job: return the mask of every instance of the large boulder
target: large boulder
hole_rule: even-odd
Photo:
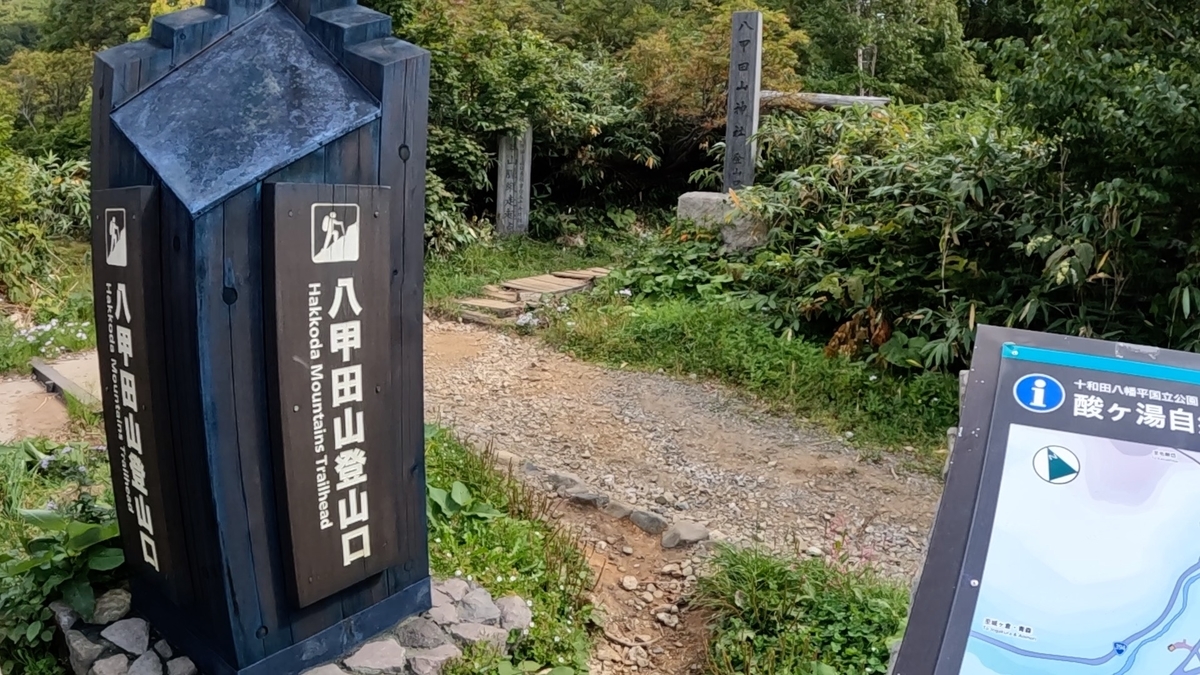
[[[720,230],[725,247],[736,250],[744,250],[756,248],[765,244],[769,230],[766,224],[747,214],[739,213],[729,196],[723,193],[703,192],[690,192],[682,195],[678,200],[677,215],[679,219],[691,221],[703,229]]]

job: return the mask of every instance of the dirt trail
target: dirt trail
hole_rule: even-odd
[[[906,579],[919,563],[940,488],[936,480],[900,472],[891,463],[868,464],[837,440],[757,410],[719,386],[643,373],[616,371],[578,362],[535,341],[461,324],[433,323],[426,330],[426,415],[482,442],[527,458],[543,467],[571,472],[617,499],[660,512],[670,520],[686,519],[704,523],[720,537],[737,542],[758,542],[771,547],[831,550],[839,540],[855,555],[873,560],[887,574]]]
[[[426,419],[446,424],[478,445],[488,444],[531,461],[543,469],[570,472],[613,498],[676,520],[692,520],[708,526],[714,538],[814,555],[847,554],[853,559],[870,561],[881,573],[907,584],[919,565],[941,487],[937,480],[902,472],[892,462],[868,463],[837,439],[764,412],[717,385],[656,375],[612,370],[572,360],[533,338],[522,338],[465,324],[435,322],[426,326]],[[704,659],[705,616],[685,607],[690,583],[676,574],[663,574],[665,565],[703,567],[703,550],[663,550],[658,540],[625,521],[616,521],[594,510],[565,505],[559,517],[581,529],[600,579],[592,599],[610,619],[591,671],[604,674],[678,674],[699,671]],[[663,611],[678,612],[678,627],[666,627],[658,617]],[[640,584],[634,592],[621,587],[625,576],[635,576]]]

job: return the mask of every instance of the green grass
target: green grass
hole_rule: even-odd
[[[101,433],[104,421],[102,412],[91,409],[65,390],[62,394],[68,412],[68,416],[70,420],[84,429]]]
[[[435,309],[443,310],[449,307],[449,301],[479,293],[484,286],[511,279],[565,270],[610,265],[625,258],[630,241],[626,235],[615,235],[611,238],[592,243],[582,248],[565,248],[556,244],[539,242],[524,238],[518,238],[475,244],[445,259],[432,259],[426,262],[425,296],[427,304]]]
[[[36,295],[29,308],[10,308],[14,316],[0,316],[0,373],[29,372],[31,358],[53,359],[67,353],[89,349],[95,346],[95,327],[93,323],[93,306],[90,247],[86,244],[72,241],[56,241],[53,248],[53,268],[50,279],[35,289]]]
[[[563,668],[583,673],[591,646],[587,630],[590,613],[585,597],[592,585],[592,577],[577,537],[549,522],[550,500],[496,469],[489,454],[475,454],[446,431],[430,427],[427,433],[426,453],[428,485],[450,491],[457,481],[468,490],[474,503],[488,505],[505,514],[498,518],[476,518],[462,513],[451,518],[430,517],[430,560],[436,577],[462,577],[480,583],[496,597],[515,594],[532,603],[534,627],[511,643],[512,663],[531,661],[541,666]],[[446,671],[446,675],[468,675],[497,672],[499,661],[496,655],[477,650],[467,653],[459,663]],[[566,669],[554,675],[572,675]]]
[[[713,611],[713,630],[708,647],[708,674],[713,675],[861,675],[886,673],[890,643],[903,633],[908,600],[908,590],[879,578],[868,568],[851,566],[843,559],[781,557],[754,550],[723,547],[713,559],[713,571],[698,580],[697,603]]]
[[[24,545],[29,539],[42,534],[18,514],[21,509],[68,510],[82,497],[94,496],[102,504],[113,504],[113,498],[107,458],[104,452],[94,450],[86,443],[59,444],[43,439],[30,439],[0,447],[0,553],[15,553],[22,559]],[[9,664],[13,669],[5,668],[6,675],[64,675],[66,671],[45,643],[33,647],[26,645],[16,647],[10,642],[0,638],[0,664]]]
[[[569,313],[551,317],[546,339],[575,356],[614,365],[663,370],[678,375],[692,374],[719,379],[782,409],[825,425],[834,432],[853,431],[853,440],[867,455],[882,450],[898,453],[919,470],[937,474],[944,463],[945,430],[957,422],[957,379],[937,372],[898,378],[865,363],[826,358],[821,347],[799,339],[789,340],[779,337],[760,319],[732,304],[682,300],[630,302],[607,287],[588,297],[572,298]]]
[[[72,502],[83,491],[89,491],[106,504],[113,504],[110,473],[106,454],[82,442],[60,444],[44,439],[28,439],[8,445],[0,445],[0,551],[10,550],[19,546],[21,541],[30,534],[29,526],[18,514],[19,509],[40,509],[59,506]]]

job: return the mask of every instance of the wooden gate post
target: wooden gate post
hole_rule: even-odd
[[[150,38],[97,53],[93,83],[93,201],[96,307],[109,455],[136,610],[208,675],[281,675],[334,659],[430,604],[425,508],[422,373],[423,221],[430,59],[423,49],[393,38],[390,17],[342,0],[209,0],[207,5],[155,18]]]

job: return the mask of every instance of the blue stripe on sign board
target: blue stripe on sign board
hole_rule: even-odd
[[[1154,363],[1148,363],[1116,358],[1053,350],[1007,343],[1002,346],[1002,358],[1043,364],[1114,373],[1195,385],[1200,385],[1200,371]]]

